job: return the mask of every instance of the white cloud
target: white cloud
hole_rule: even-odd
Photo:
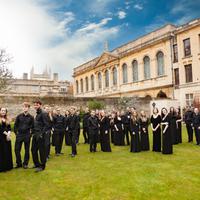
[[[135,9],[139,10],[143,10],[143,6],[139,4],[135,4],[134,7]]]
[[[119,19],[123,19],[126,18],[126,12],[122,11],[119,11],[118,13],[118,17]]]
[[[34,0],[14,0],[16,1],[8,0],[6,1],[0,0],[0,30],[1,34],[0,41],[1,47],[5,47],[9,53],[13,56],[13,62],[9,67],[17,77],[22,76],[22,72],[29,72],[32,65],[36,66],[36,70],[41,71],[46,65],[52,68],[52,71],[59,73],[62,79],[70,79],[73,72],[73,68],[82,63],[96,56],[96,46],[102,45],[103,50],[103,42],[108,39],[116,36],[119,31],[119,27],[116,26],[112,27],[107,27],[107,23],[112,19],[110,18],[103,19],[98,23],[90,23],[71,33],[70,23],[76,22],[76,16],[71,12],[67,12],[62,15],[62,19],[59,19],[50,14],[48,7],[43,7],[35,2]]]

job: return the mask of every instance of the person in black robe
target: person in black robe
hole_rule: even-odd
[[[182,119],[180,111],[180,109],[176,109],[176,114],[177,112],[176,117],[176,126],[177,124],[176,128],[177,134],[177,139],[178,143],[182,143]]]
[[[161,115],[160,117],[158,108],[154,108],[153,111],[153,113],[151,117],[151,127],[153,134],[153,151],[157,152],[161,152]]]
[[[70,112],[67,110],[65,113],[65,121],[66,125],[65,136],[65,145],[67,146],[71,146],[71,142],[69,132],[69,126]]]
[[[79,119],[76,113],[76,110],[73,106],[70,110],[70,115],[69,120],[68,127],[70,138],[72,150],[71,157],[75,157],[77,154],[77,148],[76,143],[77,145],[77,139],[78,131],[80,123]]]
[[[194,109],[193,120],[193,124],[196,140],[196,144],[199,145],[200,145],[200,114],[198,108],[196,108]]]
[[[88,135],[89,137],[88,130],[89,132],[88,127],[88,119],[90,116],[89,108],[87,108],[86,107],[85,112],[83,116],[83,132],[84,142],[85,144],[89,143],[89,140]]]
[[[46,153],[47,161],[50,157],[51,141],[52,130],[53,124],[53,119],[51,109],[48,105],[46,105],[44,106],[44,110],[46,113],[46,117],[48,121],[48,129],[45,135],[45,143]]]
[[[105,111],[101,111],[100,128],[100,138],[101,150],[104,152],[111,152],[110,139],[110,133],[109,135],[110,131],[109,132],[110,128],[109,118],[106,116]]]
[[[10,122],[7,116],[7,109],[5,108],[1,108],[0,111],[0,172],[5,172],[11,170],[13,167],[12,151],[11,142],[11,129]]]
[[[170,117],[166,108],[162,108],[161,112],[162,122],[161,120],[162,130],[162,153],[165,154],[173,154],[173,140],[171,132],[170,121]]]
[[[116,115],[113,111],[110,116],[110,123],[111,137],[111,143],[114,144],[114,139],[115,131],[114,120],[116,116]]]
[[[17,164],[15,168],[19,168],[23,167],[25,169],[29,168],[28,167],[29,160],[30,154],[30,147],[31,133],[33,129],[34,123],[34,118],[29,112],[30,104],[26,102],[24,102],[23,107],[23,113],[21,113],[16,117],[14,125],[14,132],[16,136],[15,145],[16,164]],[[23,165],[22,164],[21,154],[21,150],[23,143],[24,145],[25,152],[24,156]]]
[[[136,111],[133,111],[132,114],[130,123],[131,133],[131,139],[130,152],[140,152],[141,150],[140,135],[140,125],[138,115]]]
[[[57,114],[53,116],[53,143],[55,147],[55,154],[58,156],[64,153],[60,152],[62,151],[62,148],[64,136],[66,128],[66,123],[65,118],[62,114],[61,116],[60,110],[58,107],[56,110]]]
[[[187,109],[184,115],[184,119],[186,126],[188,137],[188,142],[193,142],[193,130],[192,126],[193,118],[193,112],[191,107],[187,107]]]
[[[100,112],[97,108],[95,111],[95,116],[98,122],[99,124],[100,122]],[[100,133],[98,128],[97,142],[98,143],[100,143]]]
[[[149,146],[149,136],[148,131],[149,119],[147,117],[145,112],[143,111],[141,111],[140,116],[139,122],[140,126],[140,134],[141,146],[141,150],[144,151],[148,151],[150,149]]]
[[[117,146],[123,146],[125,145],[124,138],[124,133],[123,131],[124,129],[121,116],[120,113],[121,112],[117,112],[116,116],[114,120],[115,133],[114,134],[114,144]]]
[[[80,134],[80,126],[81,120],[80,113],[79,109],[76,113],[79,123],[78,124],[78,132],[76,142],[76,144],[79,144]]]
[[[90,146],[90,152],[96,152],[98,138],[99,128],[99,121],[95,114],[95,111],[93,110],[91,111],[91,115],[88,119],[89,136],[90,142],[89,140]]]
[[[178,144],[178,140],[177,129],[177,122],[176,124],[177,117],[176,112],[174,107],[170,107],[169,117],[170,119],[170,129],[171,129],[170,131],[172,135],[172,140],[174,145],[177,144]]]
[[[130,127],[130,119],[127,117],[131,117],[128,115],[123,111],[122,110],[121,115],[123,126],[123,133],[124,139],[123,139],[125,143],[125,139],[126,140],[126,144],[129,145],[130,145],[129,137]]]
[[[35,172],[40,172],[44,170],[46,166],[46,160],[47,162],[46,156],[45,139],[45,135],[48,131],[49,127],[49,124],[48,119],[46,114],[42,109],[42,104],[40,100],[34,102],[34,107],[36,111],[36,115],[34,119],[34,124],[32,141],[32,145],[31,149],[33,162],[34,164],[34,168],[36,168]]]

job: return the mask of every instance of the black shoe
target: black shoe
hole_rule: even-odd
[[[35,173],[40,172],[44,170],[43,168],[39,167],[40,168],[36,168]]]
[[[71,154],[71,157],[75,157],[75,154]]]
[[[22,168],[22,165],[17,165],[16,164],[15,169]]]
[[[58,156],[61,154],[57,153],[54,155]]]
[[[25,169],[28,169],[28,165],[23,165],[24,170]]]

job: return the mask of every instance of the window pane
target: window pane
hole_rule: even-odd
[[[94,88],[94,75],[92,75],[91,78],[91,89],[93,92]]]
[[[174,60],[172,61],[177,62],[178,62],[178,51],[177,44],[175,44],[174,46],[173,44],[173,48]]]
[[[147,55],[144,59],[144,79],[149,79],[150,77],[150,60],[148,56]]]
[[[108,87],[109,87],[109,72],[110,71],[106,70],[105,75],[105,86]]]
[[[178,69],[174,69],[174,75],[175,81],[175,85],[179,85],[180,84],[179,79],[179,69],[177,68]]]
[[[124,63],[122,68],[123,72],[123,83],[127,83],[128,82],[127,73],[127,65],[125,64]]]
[[[164,54],[161,52],[160,51],[157,55],[157,59],[158,71],[158,76],[164,75]]]
[[[191,50],[190,43],[190,39],[189,38],[184,40],[183,39],[184,47],[184,52],[185,56],[187,56],[191,55]]]
[[[185,75],[186,83],[188,83],[193,81],[192,72],[192,65],[191,64],[189,65],[185,65]]]
[[[133,81],[138,81],[138,64],[136,60],[134,60],[132,64],[132,71]]]
[[[101,89],[102,87],[102,76],[100,72],[98,75],[98,88]]]
[[[117,71],[116,67],[114,67],[113,72],[113,85],[117,85]]]

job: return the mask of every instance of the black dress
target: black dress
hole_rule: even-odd
[[[155,132],[154,130],[153,133],[153,151],[157,152],[161,152],[161,130],[160,125]],[[161,123],[161,117],[159,114],[155,119],[153,115],[152,114],[151,119],[151,123],[154,129],[158,126],[157,125]]]
[[[178,122],[177,123],[177,129],[176,127],[177,135],[177,139],[178,143],[182,143],[182,122],[180,121]],[[177,119],[175,120],[179,120],[182,119],[180,115],[177,115]]]
[[[2,122],[2,124],[0,124],[0,172],[2,172],[10,170],[13,168],[12,151],[11,145],[11,141],[7,141],[6,136],[3,132],[6,131],[6,132],[11,131],[11,127],[10,125],[5,123],[6,122]]]
[[[125,145],[124,138],[123,126],[122,119],[120,117],[116,117],[114,120],[114,125],[118,128],[116,129],[115,127],[114,138],[114,144],[118,146],[123,146]]]
[[[149,146],[149,141],[148,126],[149,122],[148,118],[144,119],[140,118],[139,122],[140,124],[140,134],[141,146],[141,150],[144,151],[148,151],[150,149]]]
[[[172,140],[173,144],[178,144],[178,139],[177,132],[176,128],[177,129],[176,121],[177,119],[177,115],[176,117],[175,113],[169,113],[170,125],[170,129],[172,136]]]
[[[140,152],[141,150],[140,138],[139,131],[140,129],[139,124],[139,120],[137,120],[133,122],[133,121],[131,118],[130,125],[131,135],[131,139],[130,152]]]
[[[109,118],[107,117],[105,117],[101,119],[100,122],[100,138],[101,150],[104,152],[111,152],[110,140],[109,129],[110,129]]]
[[[170,118],[167,114],[167,116],[164,116],[162,119],[162,123],[166,123],[167,124],[162,124],[162,153],[165,154],[172,154],[173,152],[173,146],[172,137],[170,123]],[[164,134],[163,132],[164,130],[167,125],[168,125],[168,128],[166,130]]]

